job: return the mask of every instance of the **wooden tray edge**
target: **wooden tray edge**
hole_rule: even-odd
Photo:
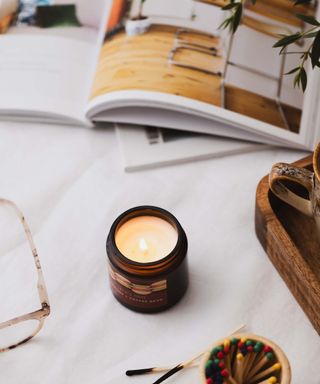
[[[277,217],[274,213],[268,197],[269,189],[269,179],[267,174],[258,184],[256,195],[255,224],[256,235],[272,263],[308,317],[315,329],[320,335],[320,282],[293,243],[286,231]],[[311,163],[311,155],[293,164],[303,168]],[[284,254],[282,244],[285,243],[293,245],[286,249],[286,254]]]

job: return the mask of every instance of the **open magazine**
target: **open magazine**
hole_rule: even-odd
[[[309,84],[305,94],[293,85],[293,78],[284,74],[297,65],[298,55],[280,55],[272,46],[281,31],[293,32],[304,28],[303,22],[294,17],[295,10],[291,0],[259,0],[257,8],[248,5],[241,25],[233,38],[219,27],[226,14],[220,8],[226,3],[222,0],[68,0],[2,0],[0,11],[0,117],[5,118],[16,118],[68,123],[116,122],[169,128],[305,149],[313,147],[320,138],[319,90],[320,82],[320,70],[309,71]],[[316,5],[299,5],[299,12],[317,14]]]

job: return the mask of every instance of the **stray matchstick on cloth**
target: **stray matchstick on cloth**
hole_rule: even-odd
[[[126,375],[130,376],[167,371],[166,373],[152,383],[159,384],[183,369],[193,366],[198,365],[200,357],[200,378],[199,383],[204,384],[291,384],[291,372],[289,363],[283,351],[273,342],[260,336],[249,334],[233,334],[228,338],[216,342],[213,346],[193,358],[170,369],[163,367],[150,368],[126,371]]]
[[[195,365],[196,361],[200,359],[208,350],[207,348],[206,350],[197,355],[191,359],[185,362],[181,363],[174,367],[170,369],[157,367],[151,368],[138,369],[134,370],[130,370],[126,371],[126,375],[129,376],[141,375],[151,373],[161,372],[164,371],[169,371],[152,384],[158,384],[164,381],[176,373],[184,369],[192,366]],[[229,335],[232,335],[240,331],[246,327],[246,325],[242,325],[242,326],[238,328],[233,332]]]

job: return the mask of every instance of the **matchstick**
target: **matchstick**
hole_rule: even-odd
[[[229,377],[225,379],[225,382],[228,384],[240,384],[231,376],[229,376]]]
[[[273,376],[269,378],[258,383],[259,384],[277,384],[277,380],[278,381],[276,377]]]
[[[245,365],[243,375],[243,380],[246,381],[248,374],[250,371],[257,356],[257,352],[258,354],[260,350],[260,347],[262,350],[262,345],[264,345],[260,342],[257,342],[255,345],[253,340],[248,340],[246,343],[246,347],[248,354]],[[260,346],[261,343],[261,347]]]
[[[155,367],[151,368],[147,368],[131,370],[127,370],[126,373],[127,376],[135,376],[148,374],[155,373],[163,372],[172,369],[172,367]]]
[[[242,384],[243,376],[243,370],[244,356],[242,353],[238,353],[236,357],[236,360],[234,366],[234,377],[236,381],[240,384]]]
[[[244,377],[246,372],[248,368],[248,364],[250,359],[250,349],[252,352],[253,348],[252,346],[253,342],[250,340],[246,340],[248,339],[244,337],[243,336],[238,344],[238,349],[243,355],[244,356],[243,363],[242,381],[244,381]]]
[[[265,346],[261,341],[257,341],[253,348],[254,356],[250,369],[258,363],[264,355],[264,354],[263,350]],[[249,370],[248,373],[249,375]]]
[[[267,352],[260,360],[260,361],[255,362],[248,376],[247,380],[250,381],[264,366],[270,363],[270,361],[274,360],[274,354],[271,352]]]
[[[281,365],[280,363],[276,363],[270,367],[254,376],[250,379],[249,383],[253,383],[264,378],[273,373],[281,370]]]
[[[227,338],[224,342],[224,348],[225,358],[224,360],[226,368],[230,374],[232,373],[231,368],[231,362],[232,358],[231,353],[231,341],[228,339]]]
[[[159,384],[166,380],[170,377],[172,376],[184,368],[186,367],[183,365],[177,365],[177,366],[168,371],[167,373],[163,375],[158,379],[154,382],[152,383],[155,384]]]
[[[237,351],[239,340],[240,339],[234,338],[231,339],[230,354],[230,358],[231,368],[232,368],[235,362],[236,358]]]

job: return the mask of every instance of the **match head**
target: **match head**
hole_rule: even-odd
[[[224,353],[227,354],[230,352],[230,347],[231,343],[229,339],[226,339],[224,342]]]
[[[233,345],[237,345],[239,341],[237,338],[232,338],[231,341],[232,346]]]
[[[220,372],[222,377],[226,377],[225,378],[229,377],[229,372],[225,369]]]
[[[221,351],[220,350],[217,354],[217,358],[221,360],[222,359],[224,358],[224,353]]]
[[[255,345],[254,347],[254,351],[258,353],[258,352],[262,351],[263,347],[264,349],[264,344],[262,342],[258,341]]]
[[[277,363],[272,366],[275,371],[277,371],[281,370],[281,364],[279,363]]]
[[[244,359],[244,355],[242,353],[238,353],[236,357],[238,361],[242,361]]]
[[[274,354],[272,352],[268,352],[265,356],[266,356],[266,358],[270,361],[274,360],[275,358]]]
[[[218,346],[212,349],[211,353],[211,357],[215,357],[218,353],[223,351],[224,350],[224,346],[223,348],[220,344],[220,346]]]

